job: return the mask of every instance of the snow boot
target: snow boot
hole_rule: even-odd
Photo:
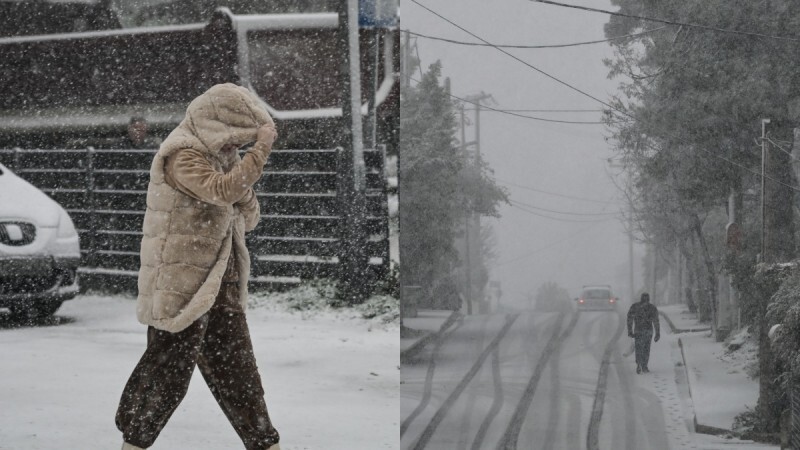
[[[642,372],[642,367],[638,364],[637,363],[636,372],[637,374],[641,374]]]
[[[127,443],[124,442],[121,450],[147,450],[140,447],[135,446],[131,444]]]

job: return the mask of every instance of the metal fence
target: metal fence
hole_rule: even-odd
[[[90,148],[77,150],[57,149],[0,149],[0,162],[60,203],[72,217],[80,236],[82,260],[80,271],[84,287],[115,287],[125,290],[135,289],[135,278],[139,265],[139,252],[150,164],[156,150],[98,150]],[[264,174],[255,187],[263,218],[248,238],[252,262],[251,280],[255,288],[283,288],[307,279],[335,276],[338,265],[340,225],[343,219],[339,213],[337,162],[340,158],[338,149],[273,150]],[[367,175],[367,252],[371,272],[375,278],[383,278],[389,269],[388,210],[385,165],[385,149],[381,148],[364,152]]]

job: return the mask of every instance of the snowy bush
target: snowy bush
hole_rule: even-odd
[[[377,295],[371,297],[364,303],[355,307],[361,314],[366,319],[380,318],[381,322],[388,323],[398,321],[400,316],[399,303],[398,298],[386,295]]]
[[[311,315],[327,311],[333,311],[353,314],[366,319],[378,319],[385,324],[399,321],[399,301],[397,297],[389,295],[374,295],[366,300],[362,305],[349,306],[338,297],[336,283],[329,280],[314,280],[303,283],[296,287],[284,292],[270,292],[254,293],[251,297],[248,307],[252,309],[271,308],[279,308]]]
[[[777,324],[783,325],[775,333],[772,347],[777,357],[790,367],[800,368],[800,334],[800,269],[793,267],[781,284],[777,291],[773,296],[767,310],[768,327]]]

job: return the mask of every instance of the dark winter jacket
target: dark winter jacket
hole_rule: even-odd
[[[629,310],[627,316],[627,326],[628,334],[640,335],[646,333],[652,333],[654,329],[656,335],[660,335],[660,328],[657,308],[652,303],[641,301],[632,305]]]

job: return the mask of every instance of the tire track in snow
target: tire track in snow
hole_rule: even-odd
[[[607,345],[602,359],[598,377],[597,387],[595,391],[595,396],[587,434],[587,450],[599,450],[599,429],[604,407],[609,365],[612,353],[626,325],[620,312],[618,315],[618,326],[614,335]]]
[[[499,346],[494,349],[492,356],[492,363],[494,387],[494,397],[492,405],[477,433],[472,445],[472,450],[480,450],[487,431],[489,427],[501,409],[504,401],[503,395],[502,382],[500,370],[499,352]]]
[[[474,390],[470,390],[466,395],[466,405],[462,419],[461,429],[456,448],[459,450],[467,450],[469,438],[472,433],[472,415],[477,399],[477,394]],[[488,316],[481,320],[480,332],[474,354],[478,354],[484,349],[484,345],[486,338],[486,331],[487,325],[491,320],[492,316]],[[476,376],[480,375],[480,370]]]
[[[432,395],[432,388],[437,356],[440,349],[448,337],[464,324],[464,317],[461,316],[454,327],[442,334],[438,337],[431,355],[426,376],[422,399],[416,408],[401,423],[400,433],[401,439],[411,424],[416,418],[427,406]]]
[[[498,346],[496,366],[493,359],[493,377],[495,389],[493,403],[474,439],[471,450],[479,450],[481,447],[491,424],[499,413],[504,402],[499,356],[499,348]],[[534,326],[535,322],[533,313],[527,315],[529,320],[527,327],[528,331],[524,342],[527,343],[535,341],[539,334],[536,326]],[[524,354],[526,360],[526,364],[531,365],[531,351],[525,351]]]
[[[565,313],[559,314],[554,331],[547,343],[538,361],[533,373],[505,431],[497,447],[498,450],[515,450],[517,447],[518,438],[534,396],[538,383],[550,357],[560,345],[561,343],[574,329],[578,319],[579,312],[574,312],[572,316],[571,320],[566,329],[562,333],[561,329],[564,319]]]
[[[630,378],[630,373],[626,370],[624,360],[618,351],[615,356],[616,363],[615,370],[622,394],[624,409],[625,434],[626,450],[636,450],[636,424],[637,416],[635,412],[635,404],[631,390],[632,384]]]
[[[453,405],[466,388],[469,383],[475,376],[478,372],[487,358],[498,345],[520,314],[514,314],[506,317],[506,322],[498,334],[480,355],[475,363],[440,407],[435,414],[413,447],[413,450],[421,450],[425,448],[435,432]]]

